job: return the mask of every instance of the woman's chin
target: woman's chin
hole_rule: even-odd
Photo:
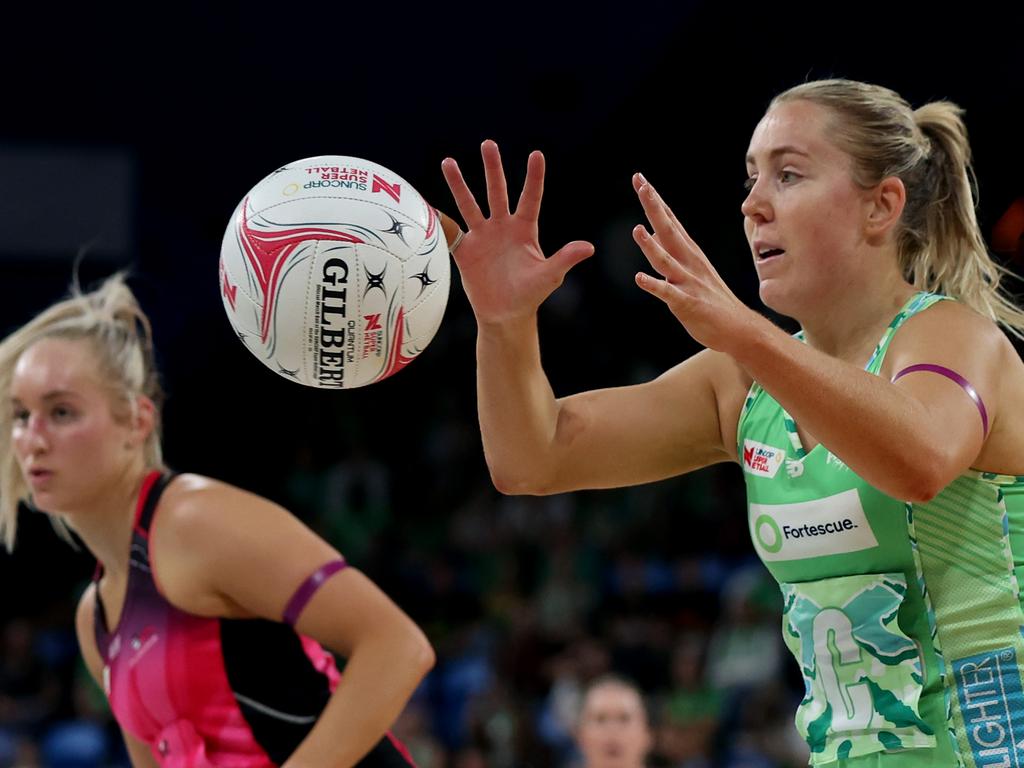
[[[802,314],[801,309],[806,310],[809,304],[808,297],[800,297],[794,294],[793,290],[774,278],[760,281],[759,288],[759,297],[764,306],[779,315],[795,319],[799,318]]]
[[[778,280],[770,279],[760,281],[759,288],[759,296],[762,303],[768,308],[775,312],[782,314],[787,314],[784,309],[788,304],[787,300],[788,296],[783,287],[780,285]]]

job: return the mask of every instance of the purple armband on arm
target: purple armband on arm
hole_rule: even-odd
[[[347,567],[347,562],[343,559],[337,559],[322,566],[311,575],[298,587],[286,606],[283,615],[283,621],[291,626],[295,625],[301,613],[311,598],[324,582],[333,574]]]
[[[894,382],[906,374],[920,371],[937,373],[950,379],[962,387],[978,408],[982,420],[983,434],[987,436],[988,430],[988,417],[986,408],[981,398],[975,389],[963,376],[949,368],[940,365],[924,363],[908,366],[894,375],[890,381]]]

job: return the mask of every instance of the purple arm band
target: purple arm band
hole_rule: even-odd
[[[920,371],[937,373],[950,379],[962,387],[978,408],[982,420],[984,436],[988,434],[988,416],[984,403],[972,385],[960,374],[946,367],[934,364],[915,364],[903,369],[894,375],[890,381],[894,382],[906,374]]]
[[[347,562],[343,559],[339,559],[330,562],[319,568],[298,587],[286,606],[283,616],[284,622],[292,626],[296,624],[300,614],[314,594],[331,575],[347,567]]]

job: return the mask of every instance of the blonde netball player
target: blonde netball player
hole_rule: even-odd
[[[161,458],[157,383],[148,321],[121,277],[113,277],[93,293],[77,294],[51,307],[0,343],[0,382],[5,400],[0,433],[0,533],[9,548],[15,543],[17,501],[22,498],[77,534],[99,561],[96,577],[81,599],[77,615],[78,637],[86,664],[105,693],[124,734],[133,765],[184,768],[409,766],[408,753],[386,731],[434,660],[429,643],[406,615],[340,555],[283,509],[245,491],[202,476],[168,473]],[[341,679],[324,645],[348,658]]]
[[[592,247],[575,241],[546,259],[536,237],[545,168],[540,153],[530,155],[526,184],[515,212],[511,214],[497,146],[483,145],[489,215],[485,217],[450,158],[442,166],[468,230],[455,257],[477,319],[479,412],[486,456],[497,488],[510,493],[543,493],[644,483],[727,460],[742,465],[748,493],[748,524],[755,547],[786,597],[782,632],[804,676],[807,691],[795,717],[815,765],[910,767],[1014,765],[1024,757],[1024,704],[1019,663],[1024,657],[1018,582],[1024,555],[1024,366],[998,326],[1024,331],[1024,315],[999,291],[1000,269],[990,260],[975,220],[968,140],[958,107],[945,101],[913,109],[893,91],[865,83],[833,80],[805,83],[777,96],[754,131],[746,156],[748,194],[741,209],[762,302],[799,322],[802,331],[791,337],[736,299],[705,255],[641,174],[633,183],[653,231],[638,225],[633,235],[657,275],[637,274],[638,286],[663,302],[705,350],[648,383],[555,398],[540,363],[536,309]]]

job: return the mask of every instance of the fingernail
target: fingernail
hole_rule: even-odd
[[[637,172],[637,176],[641,183],[641,185],[645,185],[648,183],[646,179],[642,173],[641,172]]]

